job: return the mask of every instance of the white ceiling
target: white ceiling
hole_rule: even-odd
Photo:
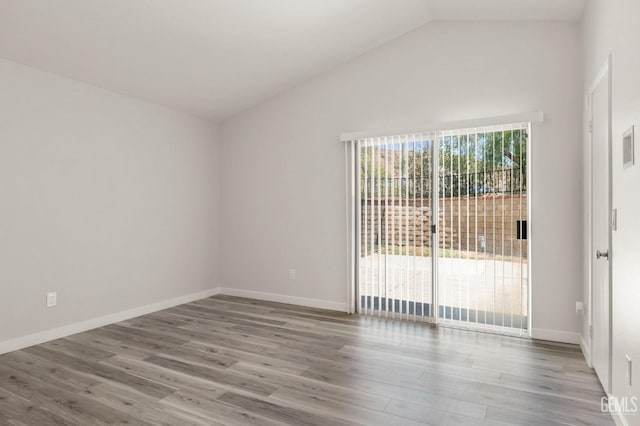
[[[579,20],[586,0],[0,0],[0,57],[49,71],[114,91],[134,96],[216,120],[226,118],[310,77],[433,20]]]

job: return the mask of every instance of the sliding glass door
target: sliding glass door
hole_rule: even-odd
[[[439,253],[438,260],[439,318],[444,324],[471,325],[480,328],[496,328],[508,331],[526,330],[528,313],[527,216],[527,177],[526,172],[528,125],[512,125],[477,129],[440,132],[438,140],[439,220]]]
[[[360,312],[370,315],[432,321],[450,325],[492,329],[508,333],[525,333],[528,327],[529,304],[527,240],[527,147],[529,139],[529,124],[520,124],[411,134],[358,140],[355,159],[357,190],[357,304]]]
[[[435,142],[435,134],[416,134],[408,136],[381,138],[363,141],[360,146],[359,164],[360,186],[360,246],[358,287],[361,312],[376,315],[416,319],[432,316],[433,286],[431,214],[433,189],[433,150]]]

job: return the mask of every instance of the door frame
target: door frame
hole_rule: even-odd
[[[426,124],[410,127],[382,130],[373,130],[344,133],[340,135],[340,141],[345,144],[346,204],[347,256],[346,287],[347,313],[360,313],[360,297],[358,285],[358,261],[360,257],[360,236],[361,202],[359,193],[360,181],[359,145],[361,140],[376,137],[394,136],[402,134],[439,132],[450,130],[516,123],[529,123],[529,141],[526,152],[527,158],[527,167],[526,171],[528,200],[527,205],[527,242],[528,262],[527,266],[528,278],[527,292],[528,316],[526,333],[530,338],[532,334],[532,244],[531,240],[532,194],[533,177],[531,172],[533,159],[532,150],[533,133],[538,125],[544,121],[544,112],[539,111],[506,116],[487,117],[476,119]],[[439,320],[439,297],[437,287],[434,283],[438,275],[438,262],[434,260],[432,267],[432,308],[431,315],[420,320],[437,324]],[[432,150],[433,171],[438,172],[438,149],[434,143]],[[432,210],[438,212],[438,197],[433,197]],[[439,229],[436,225],[436,232],[432,234],[432,241],[439,241]],[[439,243],[435,243],[433,259],[437,259]],[[438,180],[434,178],[432,184],[435,195],[437,190]]]
[[[608,268],[609,289],[608,294],[609,314],[608,337],[608,365],[609,387],[611,387],[612,363],[612,269],[613,256],[611,250],[612,244],[612,193],[613,189],[612,168],[612,56],[610,53],[588,90],[586,97],[588,112],[587,132],[589,136],[588,151],[588,188],[587,195],[588,199],[587,210],[588,241],[587,254],[588,263],[587,267],[588,285],[587,317],[588,333],[587,339],[588,345],[585,355],[588,365],[592,368],[593,338],[593,269],[594,263],[593,210],[594,200],[593,163],[594,141],[592,129],[593,115],[593,95],[598,86],[606,79],[608,104],[607,123],[608,180],[607,184],[608,190],[607,211],[608,225],[608,249],[609,253]],[[605,389],[608,395],[611,389]]]

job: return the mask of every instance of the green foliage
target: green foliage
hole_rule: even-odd
[[[520,192],[526,188],[526,146],[528,138],[527,130],[519,129],[484,133],[443,136],[437,141],[439,162],[439,190],[441,198],[501,192]],[[361,178],[367,180],[367,188],[363,188],[363,196],[382,196],[386,194],[420,198],[431,196],[432,147],[435,141],[423,141],[415,143],[385,147],[368,147],[361,150]],[[389,165],[389,171],[386,170],[385,165]]]
[[[518,130],[510,130],[502,132],[495,132],[486,134],[483,146],[487,162],[499,167],[511,167],[520,168],[526,171],[526,143],[528,139],[527,130],[522,129]]]
[[[361,178],[366,178],[368,181],[372,178],[382,178],[387,177],[384,162],[384,150],[372,147],[362,148],[361,152],[360,167]]]

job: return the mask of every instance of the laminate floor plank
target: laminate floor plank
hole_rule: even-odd
[[[104,330],[108,330],[126,336],[125,342],[127,340],[137,340],[142,339],[159,342],[163,343],[169,347],[179,345],[186,343],[190,339],[183,337],[178,337],[172,336],[159,332],[152,328],[136,328],[128,327],[124,324],[112,324],[101,328]]]
[[[242,303],[247,300],[241,298],[239,303],[224,300],[221,295],[214,298],[206,298],[191,302],[196,305],[210,306],[220,310],[230,311],[231,312],[246,313],[254,315],[269,315],[273,311],[273,307],[264,306],[257,304]]]
[[[189,305],[180,307],[180,312],[191,315],[195,315],[204,318],[222,321],[226,323],[235,323],[239,325],[281,325],[287,322],[270,318],[263,318],[259,316],[254,316],[243,313],[235,313],[230,311],[218,310],[208,306]]]
[[[157,354],[165,357],[169,357],[181,361],[185,361],[189,363],[202,365],[208,367],[227,368],[237,363],[238,359],[232,356],[226,355],[221,353],[202,351],[190,349],[185,346],[180,346],[175,348],[161,351]]]
[[[5,355],[2,360],[6,362],[6,365],[14,369],[39,378],[46,377],[48,383],[53,383],[63,389],[74,392],[80,389],[85,389],[100,382],[97,378],[84,374],[51,361],[35,356],[23,351],[17,351]]]
[[[146,362],[197,377],[202,377],[214,382],[229,386],[235,387],[261,395],[268,395],[273,392],[276,388],[265,383],[237,374],[233,371],[229,371],[213,367],[207,367],[160,356],[153,356],[145,359]]]
[[[330,398],[319,397],[314,395],[282,388],[268,397],[269,400],[282,405],[297,406],[302,409],[311,409],[317,412],[329,412],[336,416],[352,422],[368,425],[375,424],[411,426],[418,426],[428,424],[423,422],[413,421],[404,417],[401,417],[384,412],[384,408],[380,410],[369,409],[353,403],[353,399],[338,400]]]
[[[278,349],[280,345],[267,339],[253,337],[246,334],[225,331],[219,332],[212,328],[208,328],[206,332],[200,332],[188,343],[198,342],[204,344],[213,344],[236,350],[244,351],[249,353],[264,354],[269,351]],[[191,328],[185,332],[191,332]],[[203,337],[202,333],[206,333]]]
[[[35,407],[34,403],[28,399],[15,394],[5,389],[0,389],[0,419],[6,423],[8,423],[8,419],[22,416]]]
[[[286,424],[260,415],[250,410],[219,401],[210,395],[185,391],[181,391],[160,401],[163,406],[175,408],[201,416],[209,420],[212,424],[235,425],[242,426],[246,425],[255,426],[282,426]]]
[[[412,366],[415,369],[421,369],[423,375],[428,372],[436,372],[475,379],[483,381],[497,381],[500,375],[499,371],[475,369],[471,367],[447,363],[440,363],[414,357],[404,356],[396,356],[389,362],[389,357],[382,352],[348,345],[342,348],[339,352],[342,354],[349,354],[354,356],[354,362],[362,363],[368,366],[382,366],[386,364],[390,366],[389,370],[398,371],[394,365]]]
[[[66,339],[59,339],[40,345],[43,347],[59,351],[74,356],[96,360],[105,359],[115,355],[114,351],[107,351],[94,346],[70,341]]]
[[[348,401],[352,405],[370,409],[382,412],[390,401],[390,398],[386,396],[380,396],[364,392],[360,389],[348,388],[327,383],[322,383],[304,376],[295,374],[289,374],[276,371],[256,365],[241,362],[231,367],[232,370],[241,372],[255,377],[259,379],[275,385],[279,390],[283,390],[305,396],[312,399],[325,399],[339,401]]]
[[[66,337],[65,339],[71,342],[75,342],[86,345],[123,356],[126,356],[130,358],[143,359],[155,353],[155,352],[132,347],[120,341],[106,337],[93,334],[92,330],[87,332],[81,333]]]
[[[97,378],[121,383],[146,394],[157,397],[163,397],[174,392],[175,389],[134,375],[128,374],[116,369],[94,362],[87,361],[39,346],[29,348],[25,349],[26,352],[57,363],[69,369],[97,377]]]
[[[0,367],[0,390],[7,391],[24,399],[29,401],[34,406],[38,406],[43,403],[50,400],[54,400],[62,395],[69,395],[75,393],[64,383],[60,383],[58,380],[49,378],[45,381],[41,380],[37,373],[33,374],[3,363]]]
[[[212,343],[206,343],[195,341],[184,344],[184,348],[196,351],[200,351],[206,353],[217,354],[237,360],[239,362],[245,362],[255,364],[276,371],[281,371],[291,373],[301,373],[309,368],[309,366],[301,363],[297,363],[276,358],[267,355],[229,348]]]
[[[302,376],[308,378],[321,382],[350,389],[351,388],[359,389],[364,392],[380,396],[385,396],[419,404],[429,404],[433,406],[439,406],[446,403],[452,399],[456,399],[460,391],[457,387],[452,390],[449,388],[439,388],[435,386],[421,385],[422,386],[408,385],[410,386],[391,384],[375,380],[375,378],[365,378],[351,375],[337,374],[311,370],[302,374]]]
[[[163,310],[0,356],[0,425],[194,425],[312,426],[323,425],[487,426],[508,425],[614,425],[610,415],[600,410],[600,398],[605,395],[593,370],[588,367],[578,346],[475,332],[389,318],[349,315],[341,312],[220,295]]]
[[[149,426],[154,425],[138,417],[131,416],[119,410],[114,409],[108,406],[80,395],[77,394],[73,395],[62,395],[54,400],[43,403],[40,407],[42,410],[61,419],[68,425],[103,425],[107,424]]]
[[[38,407],[34,407],[34,408],[19,416],[13,417],[3,424],[18,426],[32,426],[36,425],[59,426],[69,426],[69,423],[65,419],[58,416],[54,413],[48,412]]]
[[[152,354],[160,350],[174,347],[174,344],[167,344],[160,341],[156,341],[152,339],[134,336],[126,331],[122,331],[109,329],[103,327],[89,331],[90,334],[108,338],[120,342],[128,347],[136,349],[136,350]]]
[[[334,417],[327,411],[325,415],[318,414],[314,411],[310,411],[291,406],[287,404],[280,404],[263,400],[259,398],[251,397],[231,392],[227,392],[218,398],[217,400],[261,415],[290,425],[301,426],[323,426],[327,425],[342,426],[351,426],[361,424]]]
[[[197,426],[209,425],[211,423],[206,419],[175,408],[167,407],[158,403],[157,399],[148,396],[124,387],[103,383],[85,390],[82,394],[86,398],[94,400],[122,412],[154,425],[170,426],[174,425]]]
[[[456,411],[445,411],[440,409],[425,405],[413,403],[405,401],[393,399],[386,408],[384,412],[401,417],[417,421],[421,421],[428,422],[429,425],[438,426],[442,425],[448,418],[456,413]],[[483,407],[480,409],[475,409],[468,411],[457,411],[466,414],[463,416],[471,420],[484,420],[486,415],[487,407]]]
[[[29,412],[35,409],[51,414],[51,418],[66,424],[91,425],[96,424],[105,424],[112,421],[117,424],[125,423],[147,425],[144,421],[128,416],[124,413],[106,406],[98,402],[93,401],[63,387],[56,381],[45,382],[36,375],[32,375],[16,370],[9,372],[4,366],[0,366],[0,387],[31,401],[33,405],[22,415],[15,417],[16,421],[25,421],[31,416]]]
[[[577,401],[569,397],[560,397],[547,394],[533,393],[521,390],[510,389],[488,384],[479,384],[475,386],[466,388],[458,395],[458,399],[482,403],[490,407],[507,407],[509,411],[521,412],[526,415],[537,415],[544,412],[550,419],[564,419],[568,424],[572,424],[567,418],[578,424],[607,424],[608,418],[601,413],[599,401]]]
[[[203,377],[195,377],[191,375],[166,368],[137,359],[120,356],[116,356],[108,360],[102,361],[101,363],[137,376],[160,383],[179,390],[187,390],[196,393],[203,393],[209,395],[220,395],[230,389],[230,386],[221,383],[213,382]]]

